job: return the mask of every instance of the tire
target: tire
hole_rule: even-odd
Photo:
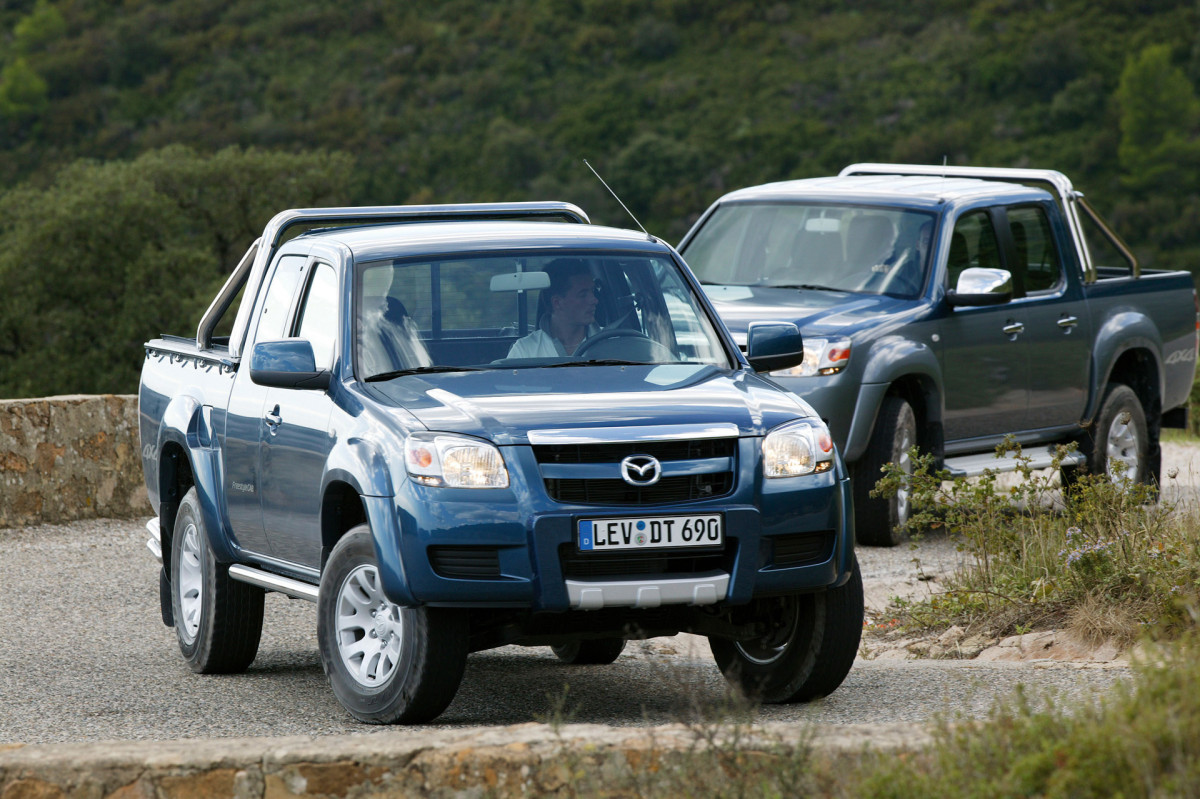
[[[1114,482],[1120,474],[1125,474],[1134,484],[1146,484],[1153,475],[1149,455],[1153,448],[1143,407],[1135,392],[1125,384],[1109,383],[1099,412],[1080,444],[1080,450],[1086,457],[1085,469],[1092,474],[1105,475]],[[1062,472],[1063,485],[1069,488],[1077,478],[1080,467],[1063,467]],[[1123,464],[1123,468],[1116,466],[1114,462]]]
[[[605,638],[603,639],[579,640],[560,645],[552,646],[552,650],[558,659],[565,663],[575,665],[607,665],[615,662],[625,648],[626,640],[618,638]]]
[[[841,685],[853,664],[859,648],[864,612],[862,577],[856,560],[849,581],[842,586],[817,593],[761,600],[764,611],[770,613],[777,623],[775,632],[760,641],[740,642],[717,638],[709,638],[715,661],[727,680],[752,698],[768,703],[806,702],[828,695]]]
[[[467,617],[461,609],[401,608],[390,602],[383,593],[370,528],[364,524],[351,529],[332,550],[321,579],[318,600],[318,638],[322,664],[337,699],[358,721],[375,724],[422,723],[439,716],[452,701],[462,680],[469,646]]]
[[[893,497],[871,497],[870,492],[882,476],[882,468],[889,462],[897,463],[910,475],[914,468],[908,451],[917,443],[917,427],[915,414],[908,402],[897,396],[889,395],[884,398],[866,452],[853,466],[852,487],[856,525],[856,540],[859,545],[893,547],[904,541],[904,533],[900,528],[909,519],[910,509],[908,488],[904,488]]]
[[[217,562],[213,552],[200,508],[197,490],[192,486],[183,498],[177,514],[171,541],[171,575],[170,586],[171,614],[181,651],[190,668],[197,673],[235,673],[244,671],[254,660],[261,636],[264,610],[264,590],[233,580],[228,575],[228,566]]]

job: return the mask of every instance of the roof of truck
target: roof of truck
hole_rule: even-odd
[[[304,234],[303,239],[335,242],[348,248],[357,260],[365,260],[498,250],[600,249],[666,253],[670,250],[666,244],[641,232],[587,224],[527,221],[444,221],[436,222],[398,224],[394,223],[316,230]]]
[[[722,197],[720,202],[827,200],[860,203],[879,203],[935,208],[945,203],[991,198],[1013,201],[1022,199],[1041,200],[1052,198],[1048,192],[1015,183],[954,177],[889,175],[858,175],[854,176],[823,177],[777,182],[737,190]]]

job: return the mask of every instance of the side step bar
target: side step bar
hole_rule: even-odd
[[[229,576],[238,581],[281,593],[294,598],[302,599],[316,603],[318,598],[318,587],[313,585],[239,564],[229,566]],[[146,528],[152,537],[147,541],[147,546],[153,554],[158,562],[162,563],[163,556],[162,552],[160,522],[156,516],[147,522]]]
[[[279,592],[291,597],[305,600],[316,603],[318,599],[318,587],[307,583],[263,571],[239,564],[229,566],[229,576],[235,580],[257,586],[269,590]]]
[[[154,517],[147,522],[146,528],[152,537],[147,541],[147,546],[159,563],[163,563],[163,556],[161,544],[160,522],[158,517]]]
[[[981,475],[987,470],[1000,473],[1015,471],[1018,467],[1015,453],[1008,453],[998,458],[994,453],[975,454],[945,458],[944,463],[952,478],[963,477],[973,477]],[[1057,451],[1057,445],[1045,447],[1034,447],[1023,449],[1022,458],[1028,458],[1030,467],[1034,469],[1050,468]],[[1060,464],[1067,466],[1078,466],[1086,463],[1085,455],[1076,451],[1064,456]]]

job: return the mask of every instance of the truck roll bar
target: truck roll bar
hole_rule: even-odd
[[[289,229],[302,225],[334,227],[365,223],[412,223],[491,220],[535,220],[590,224],[590,220],[584,211],[572,204],[563,202],[519,202],[439,205],[344,207],[293,209],[280,212],[267,223],[262,237],[252,244],[203,316],[197,330],[196,340],[198,349],[211,349],[215,326],[244,285],[251,287],[238,310],[229,341],[229,356],[232,361],[239,359],[249,324],[249,317],[268,264]]]

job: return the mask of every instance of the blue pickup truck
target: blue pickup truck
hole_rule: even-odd
[[[909,512],[907,492],[886,499],[868,495],[888,461],[910,469],[909,451],[916,444],[956,476],[1014,467],[993,454],[1006,435],[1013,434],[1035,466],[1051,465],[1058,445],[1074,442],[1079,448],[1062,462],[1062,477],[1068,484],[1082,470],[1150,483],[1160,478],[1159,430],[1164,426],[1183,427],[1196,364],[1199,305],[1189,272],[1141,269],[1129,250],[1062,173],[1047,170],[856,163],[834,177],[781,182],[734,191],[714,202],[678,247],[740,343],[752,324],[762,320],[794,320],[806,338],[804,363],[770,373],[771,379],[802,397],[825,419],[851,472],[859,544],[896,545]]]
[[[566,663],[611,663],[630,639],[690,632],[708,636],[716,663],[732,683],[767,702],[805,701],[836,690],[854,662],[863,618],[862,583],[854,553],[849,479],[826,426],[803,401],[758,374],[801,362],[801,337],[792,322],[749,325],[742,354],[674,249],[648,235],[593,226],[573,205],[548,203],[298,210],[278,214],[243,258],[200,322],[196,337],[165,336],[147,343],[140,390],[140,429],[146,486],[157,515],[148,525],[158,560],[163,622],[174,626],[183,657],[197,673],[234,672],[248,668],[258,649],[266,590],[316,602],[320,656],[337,698],[356,719],[372,723],[422,722],[440,715],[458,690],[468,653],[509,644],[548,646]]]

